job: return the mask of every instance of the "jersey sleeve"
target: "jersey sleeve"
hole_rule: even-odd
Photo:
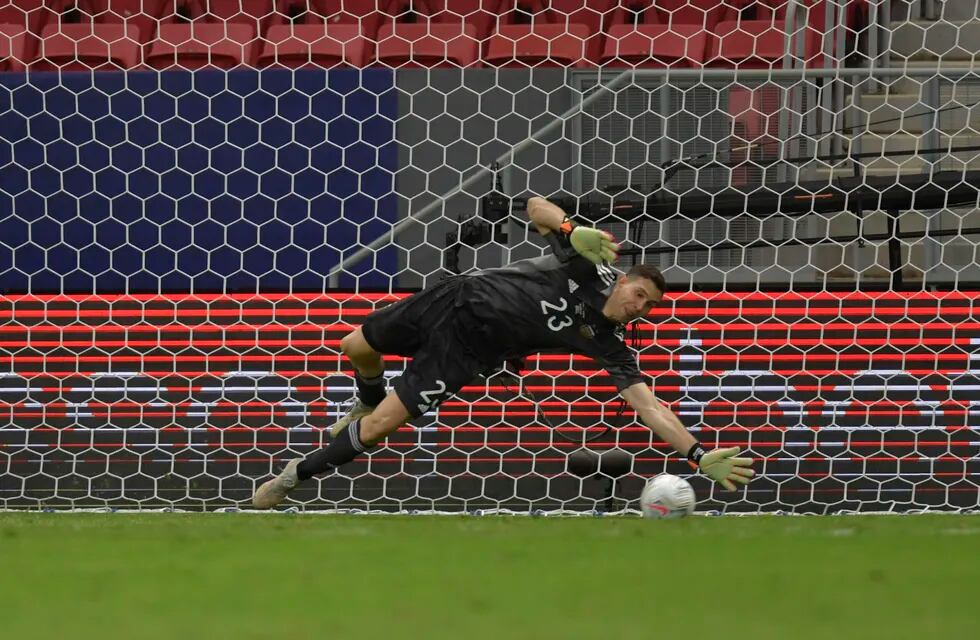
[[[563,233],[553,232],[543,235],[554,255],[563,263],[567,263],[572,259],[579,256],[572,246],[569,237]]]
[[[593,347],[587,355],[591,357],[604,368],[613,380],[619,392],[637,383],[648,384],[648,380],[640,370],[636,356],[621,338],[612,333],[612,332],[597,335],[593,343]]]

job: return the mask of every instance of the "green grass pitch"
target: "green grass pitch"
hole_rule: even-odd
[[[701,638],[711,640],[960,638],[975,637],[980,616],[980,517],[959,515],[831,517],[696,517],[668,523],[630,518],[578,518],[271,515],[228,514],[76,514],[0,513],[0,623],[4,639],[307,639],[606,639]]]

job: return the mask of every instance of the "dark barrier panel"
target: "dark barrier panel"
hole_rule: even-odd
[[[296,71],[244,71],[0,74],[0,292],[58,292],[324,290],[326,274],[338,261],[341,252],[354,250],[385,232],[396,219],[397,203],[394,195],[396,99],[392,72],[384,70]],[[358,268],[360,288],[387,287],[398,266],[395,248],[379,250],[373,263]]]

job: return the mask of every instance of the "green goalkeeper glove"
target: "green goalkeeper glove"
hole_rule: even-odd
[[[619,247],[611,235],[603,231],[593,228],[581,226],[577,226],[568,233],[573,248],[582,256],[594,264],[598,264],[603,261],[611,263],[616,259]]]
[[[738,458],[734,457],[742,450],[738,447],[720,448],[705,452],[699,444],[694,446],[688,456],[706,476],[719,483],[727,490],[735,490],[735,483],[748,484],[755,473],[750,467],[752,463],[752,458]]]

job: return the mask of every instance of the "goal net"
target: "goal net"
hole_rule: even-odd
[[[622,243],[621,270],[643,261],[661,268],[670,284],[665,303],[626,335],[656,393],[707,447],[740,445],[755,461],[758,480],[734,493],[713,486],[624,408],[605,372],[581,355],[529,356],[521,382],[491,371],[360,459],[295,491],[288,504],[303,510],[582,512],[634,509],[644,481],[664,471],[690,478],[702,509],[731,513],[976,509],[980,504],[976,348],[980,338],[977,232],[980,17],[975,4],[874,0],[558,0],[274,1],[4,0],[0,16],[0,508],[247,508],[253,490],[286,463],[329,442],[328,429],[354,397],[351,365],[340,355],[340,340],[371,312],[450,275],[540,255],[548,249],[526,219],[525,198],[539,194],[561,204],[575,219],[610,230]],[[584,447],[597,453],[625,451],[632,461],[624,476],[571,474],[568,456]],[[398,377],[406,360],[388,356],[386,377]]]

